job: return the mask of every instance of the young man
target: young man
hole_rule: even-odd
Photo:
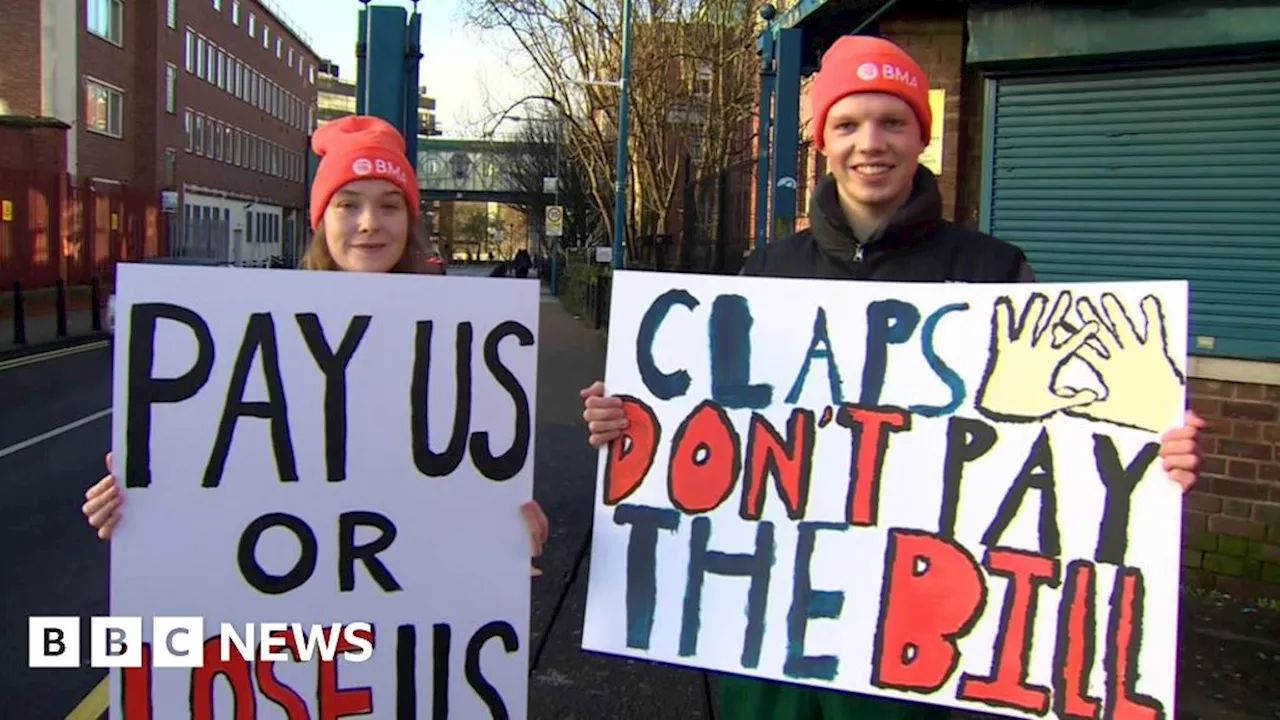
[[[828,50],[809,90],[817,148],[827,156],[830,173],[817,184],[809,209],[810,229],[755,249],[740,274],[753,276],[923,282],[1032,282],[1035,277],[1019,247],[945,221],[937,182],[930,170],[918,166],[918,157],[930,140],[931,120],[927,78],[917,63],[893,43],[872,37],[843,36]],[[721,716],[735,720],[765,719],[782,720],[931,720],[948,718],[947,708],[735,676],[720,677]],[[1198,431],[1205,423],[1190,412],[1184,426],[1164,434],[1161,453],[1165,471],[1186,490],[1195,482],[1199,460]],[[582,391],[592,447],[600,447],[616,438],[626,425],[618,400],[605,396],[602,382]]]

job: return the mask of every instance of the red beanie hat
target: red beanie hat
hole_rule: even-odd
[[[328,203],[334,194],[343,186],[355,180],[380,179],[393,183],[404,193],[409,212],[415,223],[419,210],[419,190],[414,168],[407,157],[405,139],[391,124],[377,117],[351,115],[329,122],[317,129],[312,138],[312,150],[321,158],[311,189],[310,221],[313,230],[319,226]]]
[[[906,52],[890,41],[868,36],[841,36],[824,54],[819,71],[814,75],[809,92],[814,124],[814,140],[817,148],[822,149],[826,117],[832,105],[850,94],[874,92],[894,95],[906,102],[913,110],[919,122],[923,142],[928,145],[931,137],[932,119],[928,95],[928,80],[923,70]]]

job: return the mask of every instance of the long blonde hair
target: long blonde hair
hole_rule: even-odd
[[[388,271],[392,273],[437,274],[442,273],[442,267],[427,262],[428,253],[414,228],[410,228],[404,250],[398,262]],[[309,246],[303,254],[299,266],[301,270],[324,270],[333,271],[341,269],[334,260],[328,248],[323,223],[314,230]]]

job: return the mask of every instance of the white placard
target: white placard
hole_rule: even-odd
[[[1102,717],[1147,717],[1135,705],[1163,708],[1151,717],[1174,717],[1182,491],[1161,469],[1158,434],[1183,422],[1188,283],[1028,284],[898,284],[619,272],[614,277],[606,382],[608,393],[625,397],[630,427],[600,458],[583,648],[591,650],[819,687],[1029,718],[1102,707]],[[1110,327],[1081,346],[1066,339],[1096,317],[1076,301],[1086,302]]]
[[[124,516],[111,545],[110,614],[141,616],[149,644],[154,616],[202,617],[205,638],[216,638],[221,623],[372,623],[374,650],[367,661],[235,663],[227,675],[215,675],[217,641],[203,670],[161,667],[112,673],[112,696],[150,704],[149,716],[113,699],[110,717],[230,717],[251,702],[259,718],[286,718],[282,705],[304,704],[312,717],[367,708],[371,717],[396,717],[402,705],[425,717],[445,698],[451,717],[488,717],[499,704],[512,719],[526,717],[530,544],[519,506],[532,497],[538,313],[537,286],[504,279],[123,264],[118,269],[113,430],[114,465],[126,493]],[[192,703],[214,704],[210,715],[193,714]]]

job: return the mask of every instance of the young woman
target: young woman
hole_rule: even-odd
[[[443,263],[432,263],[415,232],[419,209],[418,187],[414,169],[406,157],[403,137],[388,123],[376,117],[350,116],[323,125],[314,135],[312,146],[321,159],[311,191],[311,224],[314,236],[301,262],[302,269],[384,273],[443,273]],[[82,511],[101,539],[108,539],[120,521],[123,498],[113,473],[111,453],[106,454],[107,474],[87,491]],[[539,556],[549,533],[549,521],[535,500],[520,508],[530,532],[532,556]],[[542,571],[531,566],[531,575],[538,576]]]

